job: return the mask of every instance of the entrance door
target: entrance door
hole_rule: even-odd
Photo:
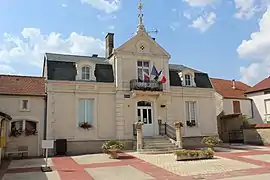
[[[144,123],[143,128],[143,136],[153,136],[154,132],[153,121],[153,114],[151,102],[143,101],[141,101],[137,103],[137,108],[138,122],[142,122]]]

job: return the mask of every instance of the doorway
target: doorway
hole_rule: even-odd
[[[143,136],[153,136],[154,132],[153,120],[153,116],[152,103],[147,101],[139,101],[137,104],[137,110],[138,122],[142,122],[144,123],[143,128]]]

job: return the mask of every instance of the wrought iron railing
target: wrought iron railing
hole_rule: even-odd
[[[149,91],[163,91],[163,87],[162,83],[154,80],[147,81],[149,80],[140,81],[136,79],[134,79],[130,81],[130,90],[134,90]]]
[[[176,140],[176,129],[170,125],[165,122],[163,124],[161,120],[158,121],[159,127],[159,135],[165,136],[163,135],[165,135],[174,140]]]

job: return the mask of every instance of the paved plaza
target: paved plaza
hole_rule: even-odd
[[[266,180],[270,179],[270,147],[264,147],[240,145],[227,145],[216,148],[215,158],[210,160],[186,161],[176,161],[173,154],[150,155],[146,155],[133,152],[124,153],[120,154],[120,159],[111,159],[105,154],[98,154],[68,157],[54,157],[49,159],[48,164],[52,167],[53,171],[48,173],[41,172],[40,167],[45,165],[45,159],[36,159],[14,160],[10,162],[6,169],[2,174],[2,180],[214,180],[218,179],[225,180]]]

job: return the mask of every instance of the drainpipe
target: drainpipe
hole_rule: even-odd
[[[45,141],[47,139],[46,135],[47,137],[47,94],[44,98],[44,102],[45,100],[44,105],[45,103],[44,112],[44,122],[43,127],[44,125],[43,134],[44,137],[43,138]]]

